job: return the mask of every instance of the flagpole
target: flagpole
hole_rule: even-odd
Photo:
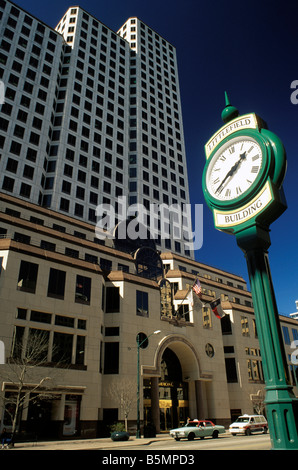
[[[198,282],[200,286],[200,282],[198,278],[196,278],[196,279],[191,287],[190,286],[184,298],[180,304],[175,312],[176,316],[177,315],[182,305],[186,299],[190,292],[194,287],[198,280]],[[209,302],[204,303],[202,302],[201,297],[202,293],[199,293],[201,294],[196,293],[200,300],[202,304],[202,308],[203,307]]]
[[[220,319],[221,318],[225,315],[225,313],[222,309],[221,304],[221,299],[219,298],[210,302],[211,301],[208,301],[204,303],[201,298],[202,296],[202,290],[200,282],[198,278],[197,278],[191,287],[189,287],[185,296],[175,312],[175,316],[178,316],[179,311],[185,300],[189,294],[191,290],[192,289],[196,294],[199,298],[202,304],[202,308],[204,308],[208,303],[216,317]],[[222,311],[222,315],[219,309],[218,311],[218,306]]]
[[[176,311],[175,312],[176,316],[178,314],[179,310],[181,307],[183,303],[186,299],[189,294],[189,293],[193,286],[189,288],[184,298],[180,304],[179,305]]]

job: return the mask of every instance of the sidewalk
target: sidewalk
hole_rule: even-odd
[[[147,438],[137,438],[131,435],[129,441],[114,441],[110,438],[84,439],[76,440],[45,441],[37,442],[32,442],[16,443],[12,450],[78,450],[89,450],[93,449],[106,450],[117,450],[117,447],[126,447],[129,451],[129,447],[139,445],[141,450],[142,446],[146,446],[153,442],[160,441],[164,441],[166,447],[166,441],[173,440],[168,434],[159,434],[155,437]]]

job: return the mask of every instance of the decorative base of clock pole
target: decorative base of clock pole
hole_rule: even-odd
[[[268,249],[271,243],[268,229],[255,225],[236,234],[238,246],[242,249],[246,258],[251,287],[258,336],[260,344],[264,373],[266,394],[265,401],[266,409],[271,441],[272,449],[283,450],[298,449],[298,400],[295,396],[288,375],[288,369],[281,331],[268,257]]]

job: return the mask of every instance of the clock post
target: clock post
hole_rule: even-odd
[[[286,157],[283,145],[277,136],[268,130],[266,124],[254,114],[239,116],[237,109],[231,106],[226,95],[226,106],[221,116],[225,124],[206,144],[205,151],[207,160],[203,175],[203,190],[206,201],[213,212],[215,228],[235,235],[238,245],[245,255],[251,287],[256,323],[262,358],[266,391],[265,402],[272,449],[281,450],[298,449],[298,401],[293,392],[293,388],[290,383],[286,358],[278,315],[278,312],[268,258],[268,250],[271,244],[270,237],[270,225],[287,209],[282,186],[286,170]]]

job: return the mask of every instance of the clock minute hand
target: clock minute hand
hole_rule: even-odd
[[[230,176],[231,171],[232,170],[230,170],[223,180],[219,186],[216,191],[216,193],[220,193],[222,191],[224,184],[226,181],[231,175]]]
[[[229,171],[217,189],[216,192],[221,192],[223,188],[222,188],[224,184],[228,178],[233,176],[233,175],[236,171],[242,162],[246,157],[246,152],[244,152],[244,153],[240,155],[240,158],[233,166]]]

